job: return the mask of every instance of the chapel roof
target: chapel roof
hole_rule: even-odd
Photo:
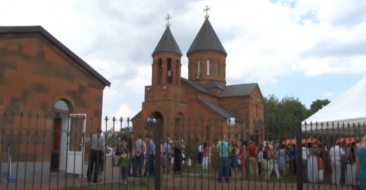
[[[223,107],[219,105],[212,102],[207,101],[205,100],[199,99],[199,101],[200,101],[205,105],[220,115],[225,118],[235,117],[236,118],[234,115],[234,114],[231,113]]]
[[[182,80],[191,86],[200,91],[211,95],[220,98],[230,97],[241,96],[247,96],[251,95],[254,90],[258,85],[257,83],[240,84],[232,85],[221,86],[220,84],[217,84],[213,81],[209,81],[208,83],[204,84],[200,84],[190,80],[183,78],[182,79]],[[217,95],[207,89],[216,87],[213,85],[217,85],[216,89],[217,88],[219,88],[223,90]]]
[[[170,29],[170,27],[166,27],[166,29],[156,47],[153,53],[153,54],[163,52],[169,52],[176,53],[180,55],[182,55],[182,54],[178,45]]]
[[[206,18],[202,26],[194,40],[189,49],[187,53],[188,54],[195,51],[204,50],[212,50],[221,52],[225,54],[226,56],[226,51],[218,37],[210,22],[208,18]]]

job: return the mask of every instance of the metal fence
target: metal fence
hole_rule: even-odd
[[[241,119],[203,118],[154,118],[137,121],[120,118],[90,118],[82,114],[64,115],[60,114],[48,115],[13,113],[5,113],[0,116],[1,177],[0,189],[58,189],[62,190],[81,189],[177,189],[280,189],[357,189],[357,183],[354,179],[356,170],[352,154],[358,142],[364,141],[363,136],[366,132],[364,124],[331,123],[327,124],[304,124],[294,123],[293,128],[282,130],[281,121],[266,127],[262,121],[246,121]],[[96,160],[98,167],[96,184],[92,178],[88,179],[88,168],[93,154],[87,139],[100,127],[104,130],[102,136],[105,140],[104,153],[97,152]],[[128,149],[129,138],[134,145],[139,138],[146,143],[147,156],[132,156],[138,151],[128,152],[127,167],[120,167],[127,162],[119,162],[119,150]],[[339,154],[339,161],[331,162],[335,152]],[[155,144],[155,156],[149,156],[149,151],[153,149]],[[337,143],[342,151],[332,151]],[[123,177],[125,173],[129,175],[126,184]],[[303,149],[308,155],[303,160]],[[331,179],[334,174],[339,181]],[[229,145],[222,144],[225,140]]]

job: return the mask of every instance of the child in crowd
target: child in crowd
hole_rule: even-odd
[[[192,160],[189,156],[187,159],[186,165],[187,169],[187,172],[191,172],[190,171],[192,164]]]
[[[129,159],[128,150],[127,148],[124,148],[121,155],[121,181],[125,183],[125,185],[127,184],[128,174],[127,172],[128,168]]]
[[[165,152],[164,151],[161,157],[161,165],[163,169],[163,170],[164,175],[167,171],[167,163],[168,161],[167,156]]]

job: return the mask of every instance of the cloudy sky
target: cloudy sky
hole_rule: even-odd
[[[187,59],[185,55],[194,38],[204,21],[203,7],[208,4],[211,8],[210,21],[228,53],[227,62],[227,84],[258,82],[264,96],[274,94],[280,98],[287,95],[297,97],[308,107],[313,100],[326,98],[333,99],[349,88],[365,76],[366,70],[366,0],[205,0],[55,0],[0,0],[0,25],[41,25],[99,72],[112,82],[111,87],[105,89],[103,115],[131,117],[140,111],[144,95],[144,86],[151,84],[151,55],[165,29],[165,15],[172,14],[171,29],[183,54],[182,65],[182,76],[187,77]]]

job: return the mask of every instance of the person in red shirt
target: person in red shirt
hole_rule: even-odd
[[[208,169],[208,163],[209,151],[209,147],[208,147],[206,142],[204,142],[203,148],[203,152],[202,154],[203,158],[202,165],[203,169]]]
[[[257,169],[257,149],[252,141],[250,141],[249,144],[248,148],[249,156],[249,170],[250,176],[255,176],[257,172],[256,173]]]

